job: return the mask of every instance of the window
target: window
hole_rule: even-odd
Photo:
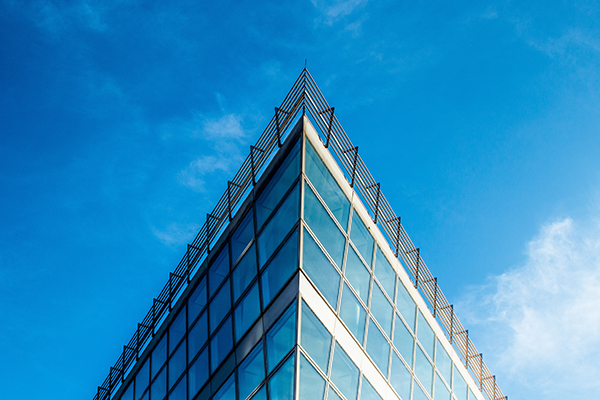
[[[301,346],[306,350],[309,355],[324,373],[327,373],[327,369],[329,358],[332,335],[329,332],[308,306],[302,301],[301,340]]]
[[[210,342],[211,356],[211,371],[215,371],[219,364],[224,360],[226,356],[233,347],[232,328],[231,318],[229,316],[223,324],[212,338]]]
[[[289,278],[297,268],[298,262],[298,234],[296,230],[288,239],[268,265],[264,270],[261,275],[263,302],[265,308],[271,301]]]
[[[188,342],[189,360],[193,359],[204,344],[208,338],[207,319],[207,314],[208,313],[204,312],[190,331],[188,335]]]
[[[221,288],[211,301],[209,307],[210,332],[212,333],[218,326],[225,316],[231,308],[230,285],[228,279],[225,284]]]
[[[279,319],[266,334],[267,362],[268,370],[271,371],[277,364],[292,348],[295,343],[295,325],[295,318],[296,312],[294,303],[287,309]]]
[[[410,398],[411,387],[411,383],[412,379],[411,374],[399,357],[393,351],[392,356],[392,361],[390,378],[390,382],[396,392],[403,400]]]
[[[256,320],[260,314],[260,304],[258,284],[256,282],[250,291],[245,296],[236,307],[234,315],[235,315],[235,326],[236,340],[239,340]]]
[[[393,311],[393,307],[380,288],[375,282],[373,285],[371,302],[370,306],[370,310],[386,334],[391,338],[392,325]]]
[[[361,345],[363,342],[366,320],[366,312],[362,305],[346,284],[344,284],[342,295],[340,310],[340,317],[345,324]]]
[[[352,224],[350,232],[350,239],[354,244],[361,255],[368,265],[371,265],[373,253],[374,240],[363,222],[355,210],[352,217]]]
[[[401,355],[406,363],[411,367],[413,363],[413,357],[414,345],[415,341],[412,334],[404,324],[396,313],[396,321],[394,335],[394,345]]]
[[[371,277],[370,272],[360,259],[352,245],[348,245],[348,249],[344,274],[348,280],[365,304],[369,303],[368,302],[369,290]]]
[[[357,398],[359,371],[357,366],[352,361],[343,349],[336,342],[331,373],[331,380],[345,397],[348,400],[356,400]]]
[[[415,359],[415,365],[414,369],[417,377],[425,389],[430,395],[432,391],[433,381],[433,366],[426,356],[421,347],[417,346],[416,350]]]
[[[240,365],[238,371],[239,390],[240,400],[245,400],[252,392],[263,380],[265,376],[264,359],[262,342],[259,343],[250,353]]]
[[[325,380],[317,371],[305,357],[301,353],[300,358],[300,366],[299,387],[300,399],[322,399],[325,387]]]
[[[308,231],[303,230],[303,269],[330,305],[336,310],[337,304],[339,285],[341,277],[335,268],[316,243]]]
[[[232,278],[234,301],[235,303],[257,274],[257,263],[255,250],[255,246],[253,244],[246,254],[245,254],[232,273]]]
[[[245,249],[254,236],[254,232],[253,215],[251,208],[250,210],[236,229],[231,238],[231,251],[232,263],[236,263],[239,257]]]
[[[396,280],[396,274],[393,268],[378,246],[377,245],[376,259],[375,257],[374,273],[378,281],[389,297],[393,300],[394,294],[394,287]]]
[[[191,325],[207,303],[207,298],[206,277],[203,277],[200,281],[197,287],[195,288],[188,301],[188,326]]]
[[[421,312],[419,310],[418,315],[417,337],[419,341],[431,359],[433,359],[435,342],[435,335],[432,329],[429,324],[426,320]]]
[[[285,362],[270,379],[268,384],[270,400],[286,400],[293,399],[294,391],[294,354],[285,361]]]
[[[371,320],[369,324],[366,348],[367,352],[384,376],[387,376],[389,358],[390,346],[388,342],[375,323]]]
[[[229,249],[227,244],[222,249],[209,268],[208,277],[208,283],[210,296],[212,296],[218,287],[220,283],[224,280],[227,275],[229,271]]]
[[[416,313],[416,305],[414,301],[401,281],[399,279],[397,287],[397,291],[396,306],[400,312],[402,316],[410,328],[414,331],[415,327]]]

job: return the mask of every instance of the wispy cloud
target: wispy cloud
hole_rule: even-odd
[[[469,315],[468,322],[482,329],[484,340],[491,354],[501,354],[495,362],[497,374],[506,373],[522,386],[521,390],[528,390],[538,394],[537,398],[552,399],[575,398],[594,398],[600,388],[600,366],[597,361],[600,354],[600,224],[596,219],[588,227],[567,218],[542,226],[538,236],[529,242],[526,262],[521,266],[491,279],[490,284],[474,289],[463,305],[466,310],[475,310]]]
[[[154,235],[160,240],[164,243],[169,246],[177,246],[191,241],[193,237],[199,230],[199,225],[195,224],[183,224],[173,223],[164,230],[160,230],[156,228],[152,228]]]
[[[326,23],[330,25],[339,20],[349,15],[360,6],[366,4],[368,0],[310,0],[313,4],[322,14]]]

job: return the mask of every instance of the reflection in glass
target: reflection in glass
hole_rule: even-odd
[[[333,308],[337,309],[337,302],[340,278],[339,274],[308,232],[309,231],[303,230],[303,269],[321,293]]]
[[[412,334],[406,327],[397,314],[396,315],[396,320],[393,343],[396,348],[400,353],[404,360],[408,365],[412,367],[413,359],[414,342],[414,338]]]
[[[179,382],[176,387],[169,395],[169,400],[186,400],[187,398],[187,380],[185,376],[179,381]]]
[[[331,218],[321,203],[311,189],[305,184],[304,203],[304,219],[336,264],[341,267],[343,259],[345,243],[345,237]]]
[[[348,280],[365,304],[368,304],[368,300],[370,281],[371,275],[356,253],[353,246],[349,245],[348,248],[346,263],[344,274]]]
[[[429,399],[423,390],[417,383],[418,382],[414,382],[413,387],[413,400],[427,400]]]
[[[269,216],[298,175],[300,171],[300,156],[299,158],[300,141],[298,141],[287,157],[257,199],[255,204],[256,208],[257,224],[257,229],[259,229]]]
[[[245,296],[236,307],[234,315],[235,315],[235,326],[236,340],[239,340],[242,336],[250,327],[260,314],[260,304],[258,284],[256,282],[250,291]]]
[[[362,379],[362,384],[361,391],[360,400],[382,400],[381,396],[380,396],[367,379],[363,376]]]
[[[435,393],[434,400],[450,400],[450,392],[449,390],[443,382],[439,375],[436,372],[435,379]]]
[[[257,393],[253,396],[251,400],[267,400],[266,387],[266,385],[263,385],[261,389],[257,391]]]
[[[188,326],[190,326],[205,306],[207,302],[207,298],[206,277],[203,277],[194,291],[191,295],[188,301]]]
[[[346,353],[336,341],[331,374],[331,379],[341,393],[345,396],[347,400],[356,400],[358,388],[359,370]]]
[[[435,364],[437,368],[440,372],[442,376],[449,385],[451,382],[451,377],[452,363],[450,357],[438,339],[437,347]]]
[[[241,400],[245,400],[256,387],[261,383],[265,376],[264,361],[262,342],[259,343],[250,353],[240,365],[238,371],[239,393]]]
[[[294,383],[294,354],[292,354],[270,379],[268,383],[269,395],[270,400],[286,400],[293,399]]]
[[[167,357],[167,335],[164,335],[160,341],[156,346],[152,353],[152,358],[151,362],[152,370],[152,377],[155,376],[166,361]]]
[[[367,352],[384,376],[387,376],[390,346],[388,342],[377,326],[370,320],[368,331],[366,348]]]
[[[393,299],[394,295],[394,287],[396,280],[396,274],[391,265],[378,246],[375,260],[374,273],[379,282],[390,298]]]
[[[263,271],[261,275],[263,302],[265,308],[279,291],[296,269],[298,264],[298,234],[296,230],[288,239],[268,265]]]
[[[390,378],[390,382],[395,390],[402,399],[409,399],[410,397],[411,383],[412,379],[411,374],[407,369],[395,352],[392,352],[392,361]]]
[[[165,397],[167,389],[166,386],[167,382],[166,381],[166,369],[163,369],[162,371],[154,381],[151,386],[150,395],[150,400],[161,400]]]
[[[207,320],[207,314],[205,311],[190,331],[188,335],[188,342],[189,360],[191,361],[195,356],[206,341],[208,337]]]
[[[344,282],[340,310],[340,317],[345,324],[361,345],[363,342],[365,325],[366,323],[366,311],[347,285]]]
[[[236,262],[240,255],[254,236],[253,215],[252,211],[249,211],[242,221],[238,226],[235,231],[232,235],[231,240],[231,249],[232,265]]]
[[[222,320],[231,308],[230,284],[228,280],[221,288],[219,291],[211,301],[209,307],[210,332],[212,333],[217,327]]]
[[[277,247],[291,229],[298,219],[299,209],[299,187],[297,184],[258,237],[258,250],[260,266],[262,267],[273,253]]]
[[[232,278],[234,301],[235,302],[247,287],[257,274],[257,263],[256,258],[255,247],[253,244],[251,247],[238,264],[232,273]]]
[[[207,380],[209,375],[208,370],[208,347],[206,347],[200,354],[196,361],[192,365],[189,370],[188,374],[189,378],[190,394],[190,398],[196,395],[201,388]]]
[[[186,344],[185,339],[169,360],[169,373],[168,377],[169,385],[169,390],[186,368]]]
[[[327,400],[343,400],[338,393],[336,393],[332,386],[329,386],[327,397]]]
[[[235,375],[232,374],[230,378],[224,383],[214,396],[212,400],[236,400]]]
[[[218,366],[222,362],[233,346],[231,317],[229,317],[223,324],[212,338],[210,342],[211,356],[211,371],[215,371]]]
[[[453,387],[452,387],[454,395],[457,400],[467,400],[467,384],[455,365],[453,373]]]
[[[184,305],[175,319],[174,319],[169,328],[169,353],[172,353],[186,331],[186,310]]]
[[[431,394],[433,383],[433,366],[426,356],[422,349],[418,345],[416,349],[415,360],[415,365],[414,370],[417,377],[425,389],[426,389],[427,393]]]
[[[418,315],[417,337],[419,341],[429,356],[433,359],[435,342],[435,335],[432,329],[420,311],[419,310]]]
[[[209,269],[208,275],[209,297],[215,292],[219,285],[225,278],[229,271],[229,246],[226,244],[222,249],[219,254],[214,260]]]
[[[350,229],[350,238],[361,255],[368,265],[370,266],[372,261],[373,252],[374,240],[363,222],[355,210],[352,217],[352,225]]]
[[[299,394],[299,399],[320,399],[323,397],[325,386],[325,380],[316,370],[305,357],[301,353],[300,358]]]
[[[303,300],[302,305],[301,336],[301,345],[324,373],[326,373],[329,359],[331,340],[332,336],[329,332],[304,301]]]
[[[383,292],[378,285],[374,282],[372,290],[370,310],[386,334],[391,337],[392,323],[393,311],[393,307],[385,296]]]
[[[416,313],[416,305],[414,301],[403,284],[401,280],[398,280],[397,291],[396,306],[407,323],[410,328],[414,331],[415,327]]]
[[[146,359],[143,365],[138,372],[135,378],[136,394],[136,398],[140,398],[143,392],[147,387],[149,383],[149,359]]]
[[[133,391],[134,387],[133,381],[132,383],[130,383],[128,387],[125,391],[120,400],[134,400],[134,395]]]
[[[311,143],[307,139],[306,143],[305,160],[305,167],[306,173],[311,182],[332,213],[344,229],[347,229],[350,207],[350,203],[346,196],[314,149]]]
[[[295,303],[290,306],[266,334],[267,360],[268,371],[270,372],[277,364],[289,351],[295,343],[295,325],[296,320]]]

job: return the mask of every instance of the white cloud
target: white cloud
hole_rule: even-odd
[[[492,279],[488,285],[474,289],[461,307],[472,312],[467,319],[467,325],[474,325],[483,331],[483,342],[495,365],[490,365],[490,369],[500,377],[504,375],[511,378],[513,391],[517,388],[524,393],[530,391],[537,398],[552,399],[575,398],[595,398],[600,387],[600,365],[597,360],[600,355],[600,224],[595,220],[587,227],[568,218],[542,226],[538,236],[529,243],[526,262],[521,266]],[[499,382],[505,393],[509,391]]]
[[[192,241],[199,228],[198,224],[190,224],[182,225],[177,223],[173,223],[164,230],[159,230],[153,227],[152,229],[155,236],[160,240],[167,245],[171,246],[175,246]]]
[[[330,25],[340,19],[352,13],[357,8],[362,5],[367,3],[367,0],[311,0],[313,4],[325,17],[326,23]]]
[[[189,187],[199,192],[204,192],[207,190],[206,185],[206,180],[209,179],[211,174],[217,171],[228,172],[232,169],[234,163],[232,160],[222,156],[217,157],[213,156],[202,156],[192,161],[187,168],[180,173],[180,182]]]

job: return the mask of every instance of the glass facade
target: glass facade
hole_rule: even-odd
[[[304,116],[299,134],[290,136],[249,197],[232,221],[115,396],[116,400],[217,400],[336,399],[351,400],[424,399],[471,400],[483,398],[449,343],[365,209],[308,121]]]

